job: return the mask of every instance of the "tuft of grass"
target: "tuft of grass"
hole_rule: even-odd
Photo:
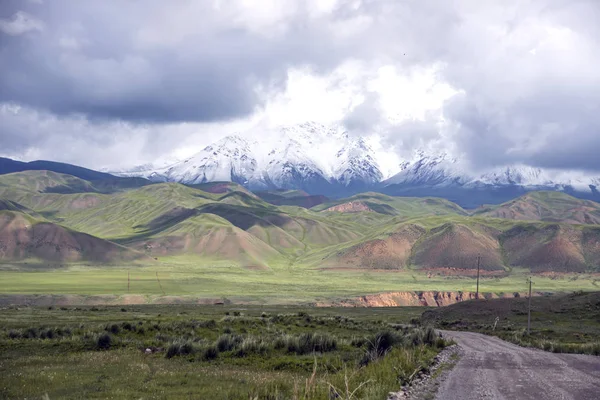
[[[230,351],[236,348],[242,343],[243,339],[240,335],[223,334],[217,339],[216,344],[217,349],[221,352],[225,352]]]

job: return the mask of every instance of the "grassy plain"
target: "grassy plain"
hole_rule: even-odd
[[[445,344],[430,331],[406,325],[417,317],[424,308],[346,309],[323,309],[277,306],[151,306],[32,308],[0,308],[0,319],[4,322],[0,332],[0,398],[107,398],[298,399],[324,399],[328,398],[381,399],[430,365],[435,355]]]
[[[189,260],[144,267],[110,267],[70,266],[48,269],[17,267],[13,270],[7,267],[0,271],[0,294],[46,294],[115,295],[136,294],[152,296],[189,296],[202,299],[226,299],[238,303],[275,304],[294,304],[336,300],[383,292],[414,291],[475,291],[476,278],[438,275],[429,275],[413,270],[387,270],[377,271],[337,270],[282,267],[265,270],[251,270],[224,262],[202,263],[195,264]],[[535,292],[566,292],[580,290],[592,291],[599,289],[600,277],[593,275],[580,274],[551,277],[536,276],[534,288]],[[480,288],[481,292],[502,293],[524,292],[527,287],[526,279],[529,275],[526,270],[515,270],[505,277],[481,277]]]

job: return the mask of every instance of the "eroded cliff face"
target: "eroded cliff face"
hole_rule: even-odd
[[[343,300],[332,302],[326,302],[318,303],[317,306],[367,307],[385,307],[408,306],[427,306],[440,307],[468,300],[473,300],[477,297],[475,292],[452,291],[406,291],[404,292],[391,292],[367,295],[352,299]],[[480,293],[480,299],[509,298],[522,297],[526,296],[526,293],[513,292],[515,293]],[[543,293],[533,293],[533,296],[539,296]]]

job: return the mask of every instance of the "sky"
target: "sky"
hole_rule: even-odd
[[[375,138],[401,162],[419,150],[450,153],[474,171],[517,163],[542,168],[600,173],[600,4],[597,0],[451,0],[264,0],[140,1],[1,0],[0,5],[0,155],[25,160],[48,159],[97,168],[117,168],[188,156],[227,134],[251,132],[310,121],[342,126],[353,135]]]

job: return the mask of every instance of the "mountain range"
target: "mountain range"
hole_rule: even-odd
[[[528,269],[534,272],[596,272],[600,270],[600,204],[556,192],[531,192],[503,204],[483,207],[469,211],[446,199],[427,197],[396,197],[374,192],[365,192],[346,198],[330,199],[297,190],[285,190],[250,192],[242,185],[230,182],[204,183],[189,185],[169,182],[148,184],[142,180],[110,177],[106,183],[43,170],[33,170],[0,175],[0,264],[15,268],[44,268],[63,264],[108,265],[152,265],[156,263],[191,263],[195,265],[232,265],[251,270],[303,269],[360,270],[377,269],[400,270],[409,268],[437,273],[472,275],[477,257],[481,255],[481,267],[486,275],[507,276],[514,268]]]
[[[313,123],[305,123],[297,125],[251,133],[243,136],[235,135],[226,137],[206,147],[194,156],[167,166],[148,165],[112,172],[117,176],[143,177],[156,182],[177,182],[187,184],[194,184],[218,181],[229,181],[241,184],[251,190],[300,189],[314,195],[322,194],[331,197],[342,197],[369,190],[373,190],[392,195],[411,196],[433,196],[447,198],[465,207],[473,208],[488,203],[495,204],[512,199],[531,190],[553,190],[565,192],[582,198],[599,199],[600,177],[592,177],[576,172],[557,174],[547,170],[521,165],[509,165],[479,173],[468,170],[459,160],[444,153],[432,154],[417,150],[411,159],[401,161],[390,169],[382,165],[380,152],[373,149],[366,139],[349,134],[340,127],[334,127]],[[243,137],[259,137],[261,140],[248,140]]]

